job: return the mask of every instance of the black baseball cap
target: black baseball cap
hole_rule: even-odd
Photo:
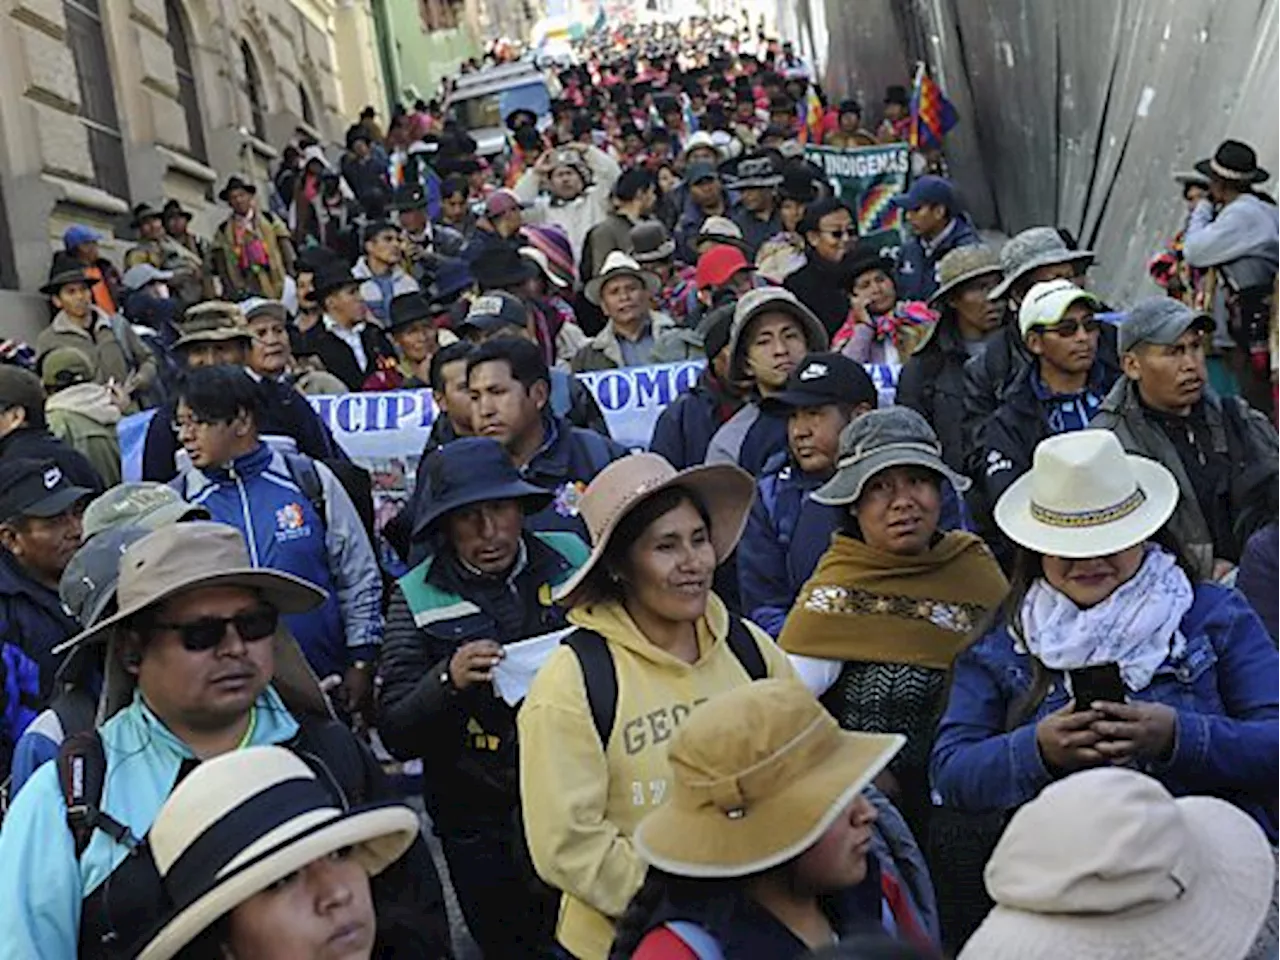
[[[65,477],[62,470],[54,461],[24,458],[0,461],[0,522],[22,517],[50,518],[61,514],[77,502],[92,495],[94,491],[74,485]]]
[[[765,399],[764,403],[781,412],[833,404],[844,404],[855,406],[866,403],[875,408],[878,404],[878,390],[862,365],[840,353],[822,352],[808,354],[792,372],[781,392]]]

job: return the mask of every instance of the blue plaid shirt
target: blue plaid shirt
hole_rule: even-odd
[[[1105,391],[1097,389],[1091,381],[1081,393],[1056,394],[1046,385],[1038,369],[1032,372],[1031,381],[1033,392],[1044,408],[1049,431],[1053,435],[1085,429],[1102,404],[1105,397]]]

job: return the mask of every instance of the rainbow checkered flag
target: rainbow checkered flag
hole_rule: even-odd
[[[954,106],[943,94],[939,86],[929,75],[924,65],[919,64],[910,102],[910,125],[909,144],[914,149],[941,149],[943,136],[959,122]]]

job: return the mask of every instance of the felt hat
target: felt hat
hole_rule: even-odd
[[[232,175],[218,195],[219,199],[224,202],[228,202],[230,193],[234,190],[241,189],[256,195],[257,191],[256,185],[248,181],[237,175]]]
[[[1014,542],[1037,553],[1072,559],[1084,559],[1112,555],[1144,542],[1164,527],[1176,508],[1180,495],[1177,481],[1166,467],[1156,461],[1126,453],[1113,431],[1088,429],[1049,437],[1035,446],[1032,469],[1014,481],[997,501],[993,515],[998,528]]]
[[[632,276],[647,288],[650,294],[658,293],[659,283],[656,276],[643,268],[631,257],[619,250],[614,250],[607,255],[599,275],[587,282],[584,292],[586,299],[593,304],[600,305],[603,288],[609,281],[621,276]]]
[[[755,494],[755,482],[750,474],[733,464],[710,464],[678,471],[663,457],[655,453],[639,452],[615,460],[596,475],[581,495],[577,508],[587,527],[592,549],[590,555],[575,574],[554,591],[555,598],[573,607],[575,593],[602,558],[619,523],[641,503],[664,490],[676,487],[688,489],[698,496],[710,514],[710,536],[717,563],[723,563],[732,553],[741,538]]]
[[[175,199],[169,199],[164,205],[162,211],[162,215],[166,221],[171,218],[177,216],[183,217],[189,220],[193,218],[193,214],[188,210],[184,208],[179,200]]]
[[[490,290],[519,285],[537,275],[538,267],[526,258],[520,256],[518,249],[504,244],[493,248],[483,257],[476,259],[471,268],[476,281],[482,290]]]
[[[389,319],[386,330],[390,333],[394,333],[398,330],[420,321],[431,321],[439,312],[432,310],[430,302],[421,292],[415,291],[394,296],[390,302]]]
[[[387,868],[407,851],[419,834],[419,820],[412,809],[398,800],[349,808],[328,774],[309,766],[299,754],[279,746],[262,746],[231,752],[199,764],[177,787],[161,807],[147,835],[148,848],[158,870],[168,909],[138,954],[139,960],[169,960],[220,918],[285,877],[336,852],[345,850],[372,877]]]
[[[633,839],[638,852],[650,864],[676,876],[711,879],[736,878],[756,874],[791,861],[813,846],[907,742],[903,735],[846,732],[798,679],[763,679],[714,696],[687,717],[671,741],[667,755],[673,773],[667,802],[641,820]]]
[[[39,288],[39,292],[47,296],[54,296],[59,294],[63,287],[73,284],[83,283],[88,286],[92,286],[101,280],[87,276],[82,267],[67,260],[55,257],[47,282]]]
[[[669,259],[675,254],[675,243],[662,222],[655,220],[647,220],[632,226],[630,236],[633,247],[632,257],[638,264],[645,264]]]
[[[313,296],[317,302],[322,303],[325,297],[334,292],[350,286],[360,287],[361,283],[343,261],[324,265],[314,273],[313,287],[314,291]]]
[[[161,210],[154,207],[150,203],[143,202],[136,205],[132,208],[131,225],[135,229],[139,227],[143,221],[150,219],[163,219],[163,214]]]
[[[1256,152],[1249,145],[1237,140],[1226,140],[1221,143],[1212,157],[1198,162],[1194,166],[1195,171],[1208,178],[1221,180],[1238,185],[1249,185],[1263,182],[1270,178],[1269,172],[1258,166]]]

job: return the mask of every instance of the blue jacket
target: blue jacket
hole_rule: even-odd
[[[582,492],[599,471],[613,461],[628,454],[627,449],[611,439],[593,431],[570,426],[566,421],[552,416],[543,416],[545,436],[543,444],[530,460],[519,470],[526,481],[553,493],[553,502],[527,518],[525,529],[538,532],[561,531],[576,533],[587,543],[589,538],[585,523],[580,516],[578,506]]]
[[[757,491],[737,555],[741,607],[746,617],[777,638],[800,591],[831,543],[832,535],[841,528],[844,508],[815,503],[809,495],[829,478],[801,472],[787,455],[773,458],[757,485]],[[943,483],[939,529],[944,531],[972,529],[963,501],[950,483]]]
[[[373,550],[353,502],[331,471],[321,463],[314,463],[323,491],[325,518],[318,515],[313,504],[295,480],[283,455],[264,443],[224,468],[186,472],[174,482],[186,500],[206,506],[214,520],[237,527],[245,536],[253,565],[288,572],[320,586],[330,594],[318,608],[285,618],[319,678],[341,673],[356,660],[374,660],[383,629],[381,610],[382,580]]]
[[[900,300],[926,300],[938,289],[937,264],[952,249],[981,244],[981,238],[966,214],[957,214],[943,231],[931,244],[914,234],[902,245],[895,274],[895,281]]]
[[[1149,687],[1131,696],[1134,700],[1164,703],[1178,712],[1173,755],[1166,763],[1147,763],[1142,770],[1161,781],[1175,795],[1207,794],[1227,799],[1254,816],[1274,845],[1277,835],[1274,806],[1280,744],[1277,680],[1280,664],[1275,647],[1256,615],[1236,592],[1213,584],[1197,583],[1194,602],[1179,626],[1188,643],[1182,657],[1162,664]],[[1036,744],[1036,722],[1065,705],[1069,699],[1060,673],[1052,672],[1049,693],[1030,718],[1014,730],[1007,730],[1006,715],[1012,703],[1031,689],[1032,661],[1001,625],[955,659],[951,691],[932,752],[930,770],[935,802],[970,812],[1010,810],[1032,799],[1051,779]]]
[[[722,425],[721,414],[722,406],[728,399],[720,388],[710,382],[708,372],[704,370],[698,381],[690,390],[676,398],[658,417],[649,447],[650,451],[661,455],[679,470],[700,465],[705,462],[712,438]]]
[[[78,862],[55,764],[46,763],[36,771],[12,803],[0,839],[0,959],[71,958],[77,955],[82,903],[120,864],[130,849],[101,831],[97,831]],[[184,763],[194,760],[190,750],[135,696],[133,703],[101,726],[101,735],[107,766],[102,804],[104,811],[129,829],[136,837],[145,837],[163,801],[168,797]],[[299,728],[274,690],[269,688],[261,697],[251,745],[284,744],[296,735]],[[127,762],[127,776],[112,776]]]
[[[0,549],[0,708],[4,709],[0,729],[0,778],[8,776],[15,745],[23,732],[43,708],[51,693],[59,660],[52,653],[53,647],[80,632],[79,624],[64,612],[57,593],[27,576],[7,550]]]
[[[787,452],[787,415],[765,410],[757,400],[745,405],[714,434],[708,450],[706,463],[733,463],[755,476],[761,476],[769,462]]]

